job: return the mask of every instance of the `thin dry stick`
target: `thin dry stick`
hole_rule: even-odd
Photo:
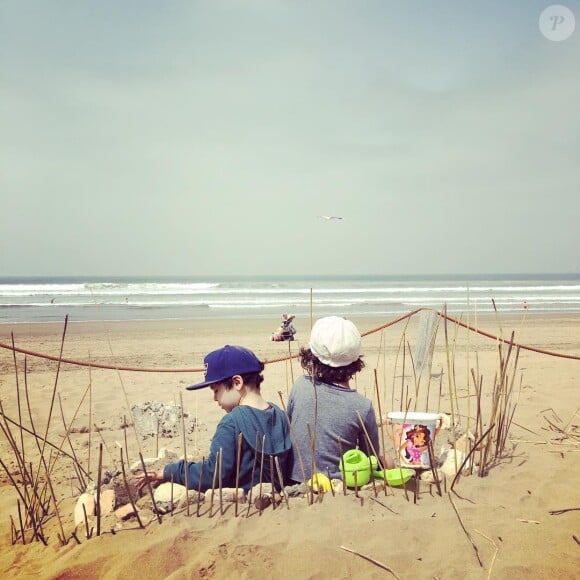
[[[63,424],[65,431],[65,438],[68,442],[74,459],[73,465],[77,474],[77,475],[83,492],[86,488],[86,483],[83,478],[81,472],[77,469],[77,465],[80,465],[70,437],[70,427],[67,427],[61,398],[60,393],[58,395],[60,411]]]
[[[342,450],[342,445],[340,437],[337,438],[339,449],[339,454],[341,463],[342,471],[342,479],[343,495],[346,496],[346,472],[344,458]]]
[[[396,578],[400,580],[400,576],[392,569],[386,565],[368,556],[344,546],[340,546],[340,548],[346,551],[356,555],[370,562],[384,570],[390,573]]]
[[[139,452],[139,456],[143,472],[145,475],[145,479],[148,491],[150,495],[155,513],[157,517],[159,524],[163,523],[162,522],[160,513],[158,509],[151,484],[151,481],[147,475],[146,465],[141,452]]]
[[[490,579],[492,574],[492,570],[498,553],[499,552],[499,548],[495,541],[476,529],[474,529],[475,532],[479,534],[487,540],[494,546],[495,550],[492,560],[489,567],[487,578]]]
[[[257,452],[259,441],[259,435],[256,430],[256,434],[254,450],[254,457],[251,474],[251,484],[250,491],[248,495],[248,508],[246,514],[246,518],[248,518],[250,514],[252,495],[254,484],[254,477],[255,469],[257,461],[257,456],[258,458]]]
[[[359,411],[357,409],[356,413],[360,424],[362,428],[368,445],[374,455],[378,461],[379,456],[371,440],[367,430],[365,426]],[[389,483],[384,469],[383,470],[383,478],[385,486],[385,496],[387,487],[389,487]],[[372,477],[373,481],[373,487],[374,485],[374,477]],[[372,468],[371,470],[371,477],[372,475]]]
[[[475,451],[488,434],[493,428],[495,424],[492,423],[490,426],[483,434],[474,444],[462,463],[457,472],[454,478],[450,487],[450,491],[452,491],[454,486],[456,482],[459,478],[461,472]]]
[[[11,482],[11,483],[22,501],[24,506],[26,509],[32,525],[34,534],[34,538],[42,541],[46,546],[47,543],[42,532],[41,520],[36,520],[32,507],[26,500],[17,484],[14,480],[8,468],[0,458],[0,465],[2,466]]]
[[[127,467],[130,467],[128,450],[127,431],[127,424],[126,415],[124,415],[124,416],[123,432],[124,436],[125,456],[127,461]]]
[[[90,539],[92,535],[92,533],[90,529],[89,528],[88,518],[85,504],[83,503],[82,505],[84,521],[85,525],[86,535],[86,539]]]
[[[312,433],[311,428],[309,423],[307,423],[307,428],[309,439],[310,444],[311,460],[311,468],[310,477],[312,478],[316,472],[315,457],[315,439]],[[313,486],[308,486],[308,494],[310,497],[310,503],[313,503],[314,499],[314,495]]]
[[[330,484],[332,494],[333,496],[333,498],[336,494],[334,487],[332,484],[329,468],[327,466],[326,471],[329,482],[331,482],[331,486]]]
[[[275,492],[275,477],[273,455],[269,455],[270,471],[271,494],[272,498],[272,505],[274,510],[276,509]]]
[[[239,482],[240,466],[241,458],[242,440],[243,436],[241,431],[238,436],[237,445],[236,468],[236,473],[235,484],[236,488],[235,501],[235,517],[238,517],[238,496]]]
[[[102,469],[102,459],[103,445],[102,442],[99,446],[99,453],[98,466],[97,479],[96,502],[97,528],[97,536],[100,536],[101,515],[100,502],[101,473]]]
[[[92,379],[91,368],[90,365],[88,369],[89,375],[89,383],[88,388],[89,392],[88,431],[88,450],[87,473],[90,474],[91,472],[91,446],[92,424]],[[90,353],[89,353],[89,364],[91,360]],[[127,461],[128,459],[127,448],[126,450]],[[124,423],[126,424],[126,419],[124,419]],[[125,442],[126,440],[126,433],[125,435]]]
[[[441,498],[442,494],[441,489],[439,478],[435,464],[432,441],[429,439],[428,446],[428,451],[430,466],[434,481],[436,485],[438,494]]]
[[[22,462],[22,466],[24,467],[23,474],[23,482],[26,490],[26,481],[29,477],[25,477],[25,467],[26,463],[24,443],[24,435],[22,427],[22,417],[20,395],[20,390],[19,386],[17,366],[16,356],[16,352],[17,351],[13,350],[13,356],[15,372],[16,387],[18,410],[18,421],[20,425],[20,441],[21,445],[20,449]],[[14,333],[11,333],[12,346],[15,348]],[[24,495],[28,495],[27,491]]]
[[[196,509],[196,517],[200,517],[200,503],[201,489],[205,462],[205,458],[203,455],[200,470],[200,474],[198,488],[198,493]]]
[[[187,458],[186,439],[186,435],[184,414],[184,410],[182,394],[180,391],[181,416],[182,430],[183,449],[184,457],[184,475],[185,487],[186,509],[187,516],[190,516],[190,509],[188,493],[188,467]]]
[[[298,457],[300,467],[302,473],[303,481],[306,482],[306,474],[303,460],[297,440],[296,435],[291,423],[283,398],[282,392],[278,391],[279,396],[283,410],[285,414],[288,424],[293,448],[296,452]],[[253,478],[252,483],[253,485]]]
[[[215,488],[217,480],[218,469],[219,463],[219,450],[215,457],[215,461],[213,473],[211,490],[210,497],[209,517],[213,517],[213,504],[214,500]]]
[[[288,511],[290,508],[289,499],[284,487],[284,482],[279,462],[279,458],[276,456],[274,459],[275,464],[280,484],[281,492],[283,496],[287,506]],[[333,490],[333,494],[334,496],[334,492]]]
[[[127,480],[125,467],[123,455],[123,450],[121,447],[120,452],[120,461],[122,470],[122,474],[125,487],[127,494],[136,517],[140,528],[144,528],[143,524],[138,513],[138,510],[136,505],[132,494]],[[173,511],[173,500],[171,503]],[[173,482],[172,484],[172,492],[173,490]]]
[[[265,443],[265,435],[264,433],[262,440],[261,457],[260,461],[259,484],[259,499],[258,497],[259,505],[259,514],[261,517],[262,511],[262,494],[263,472],[264,463]]]
[[[465,527],[457,509],[453,501],[450,492],[448,496],[450,502],[461,526],[466,536],[471,544],[473,548],[480,567],[484,568],[484,566],[479,555],[478,549],[476,545],[473,541],[469,533]]]
[[[156,419],[156,445],[155,456],[158,457],[159,453],[159,430],[160,420],[159,415],[157,415]]]
[[[47,465],[43,457],[41,457],[42,463],[43,461],[47,481],[51,495],[54,506],[55,514],[56,515],[60,530],[60,534],[56,534],[60,539],[62,546],[66,545],[66,535],[65,535],[56,497],[48,469]]]
[[[219,464],[218,472],[218,479],[219,499],[220,515],[223,515],[223,505],[222,482],[222,455],[224,449],[220,448],[218,456],[218,466]],[[236,492],[237,495],[237,489]]]
[[[377,371],[378,370],[374,369],[374,380],[377,400],[378,416],[379,414],[380,426],[381,443],[383,451],[386,457],[386,449],[384,429],[384,422],[382,419],[382,412],[378,381]],[[385,472],[386,466],[383,466],[383,479],[384,483],[385,497],[387,494],[387,490],[390,486]],[[379,460],[379,457],[375,451],[375,455]],[[369,439],[368,434],[367,435],[367,439]]]
[[[61,360],[64,347],[64,343],[65,339],[68,322],[68,315],[66,315],[65,318],[63,331],[61,341],[59,356],[59,360],[57,364],[57,367],[55,379],[49,411],[44,438],[45,441],[48,437],[48,435],[56,393],[61,364]],[[43,444],[41,452],[41,457],[44,453],[45,444],[43,441]]]
[[[17,500],[18,516],[21,535],[22,543],[24,546],[26,544],[25,537],[24,529],[21,510],[20,500]]]

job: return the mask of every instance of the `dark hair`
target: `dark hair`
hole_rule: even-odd
[[[362,370],[366,366],[361,357],[346,366],[338,367],[332,367],[321,362],[312,352],[309,348],[300,348],[300,362],[303,369],[316,381],[328,383],[339,383],[349,381],[354,375]]]
[[[259,390],[261,384],[264,380],[264,378],[260,371],[251,373],[240,374],[245,384],[253,386]],[[232,377],[220,382],[226,385],[226,387],[229,391],[233,386],[233,377]],[[264,365],[265,364],[261,363],[262,371],[264,370]]]

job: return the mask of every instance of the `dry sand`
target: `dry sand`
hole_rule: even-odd
[[[235,518],[232,504],[220,515],[178,513],[148,524],[142,531],[133,519],[113,535],[109,529],[88,540],[79,532],[80,545],[71,539],[65,547],[58,546],[56,517],[45,524],[49,544],[11,545],[10,514],[17,521],[16,494],[3,469],[0,473],[0,577],[5,578],[279,578],[382,578],[391,575],[379,565],[340,548],[347,547],[391,569],[399,578],[486,578],[491,570],[493,578],[570,578],[578,575],[580,560],[580,511],[550,512],[580,507],[579,486],[580,417],[577,379],[580,361],[521,350],[514,385],[520,397],[504,454],[486,477],[463,476],[450,495],[424,483],[415,499],[400,489],[375,497],[373,492],[325,495],[323,502],[308,505],[305,499],[292,499],[289,505]],[[179,369],[200,367],[204,353],[228,343],[245,345],[267,360],[283,357],[307,340],[309,320],[296,320],[299,341],[288,343],[269,342],[273,322],[236,320],[69,324],[62,356],[109,365]],[[92,415],[90,422],[88,399],[80,406],[73,425],[78,429],[93,422],[101,431],[91,435],[91,473],[95,476],[99,442],[105,443],[104,469],[113,469],[120,453],[115,442],[123,442],[123,417],[129,414],[126,403],[184,401],[185,408],[198,416],[202,429],[188,436],[188,455],[203,456],[221,414],[209,391],[190,393],[182,388],[200,378],[200,373],[154,373],[105,370],[62,364],[58,378],[57,391],[48,440],[60,446],[64,433],[59,406],[61,400],[67,423],[71,420],[90,382]],[[461,429],[465,429],[468,411],[474,413],[473,382],[467,387],[471,367],[483,378],[482,406],[488,410],[499,358],[496,341],[448,325],[448,349],[443,326],[439,326],[429,389],[429,410],[450,412],[448,352],[450,356],[460,402]],[[415,382],[407,350],[404,378],[402,341],[414,352],[419,326],[415,317],[407,326],[403,322],[362,339],[367,367],[358,378],[357,388],[375,400],[374,368],[378,378],[382,412],[399,408],[401,395],[415,399]],[[580,353],[580,317],[537,316],[530,312],[526,320],[488,317],[476,321],[480,329],[508,337],[513,329],[520,343],[578,357]],[[37,431],[44,433],[55,383],[57,362],[27,356],[27,384]],[[18,325],[1,325],[0,342],[9,344],[12,331],[17,347],[58,356],[63,325]],[[75,530],[71,515],[78,493],[71,481],[72,468],[67,458],[60,458],[52,476],[66,535]],[[279,403],[279,390],[285,399],[293,378],[301,372],[297,361],[267,364],[263,391],[269,400]],[[9,350],[0,349],[0,395],[6,417],[18,418],[13,355]],[[88,467],[88,433],[73,433],[73,443],[80,463]],[[12,473],[16,473],[13,453],[0,433],[0,455]],[[389,321],[361,318],[355,321],[363,333]],[[138,438],[128,429],[130,461],[138,459]],[[422,376],[417,409],[425,410],[428,384]],[[157,443],[152,437],[139,442],[146,457],[154,454]],[[20,388],[24,399],[24,355],[17,354]],[[157,444],[182,452],[180,439],[164,439]],[[38,452],[27,437],[27,460],[37,465]],[[451,432],[442,430],[437,437],[436,448],[454,438]],[[481,565],[466,532],[477,548]]]

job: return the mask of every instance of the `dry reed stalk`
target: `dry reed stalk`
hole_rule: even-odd
[[[416,372],[414,360],[411,347],[409,341],[407,341],[407,347],[411,361],[411,368],[413,373],[413,377],[415,390],[415,396],[414,411],[416,411],[419,397],[419,381]]]
[[[294,382],[294,378],[292,362],[291,342],[292,341],[288,341],[288,362],[290,369],[291,381],[292,385]]]
[[[139,456],[143,472],[145,476],[145,480],[146,484],[152,503],[159,525],[162,523],[161,515],[158,509],[151,484],[151,481],[147,475],[147,471],[145,462],[141,451],[139,451]]]
[[[84,521],[85,525],[86,537],[86,539],[90,539],[92,536],[92,529],[89,529],[88,516],[87,517],[86,507],[84,503],[82,505]]]
[[[262,438],[261,455],[260,463],[259,480],[259,514],[261,517],[263,508],[262,507],[262,495],[263,473],[264,464],[265,448],[265,433]]]
[[[20,500],[17,500],[17,505],[19,524],[22,542],[23,545],[27,544],[26,543],[23,523],[21,509]],[[12,515],[11,518],[12,520]]]
[[[58,507],[58,504],[50,476],[48,472],[48,468],[46,464],[43,460],[47,480],[53,503],[54,507],[55,515],[56,515],[60,530],[60,534],[56,534],[63,546],[67,544],[66,536],[64,532],[63,526]]]
[[[96,503],[97,529],[97,536],[100,536],[101,515],[100,502],[101,473],[102,469],[102,455],[103,447],[102,442],[99,446],[99,456],[98,463],[97,482],[96,499]]]
[[[205,456],[203,456],[202,459],[202,463],[200,469],[200,474],[198,486],[198,495],[196,509],[196,517],[200,517],[200,503],[201,489],[203,477],[203,473],[205,464]]]
[[[335,497],[336,493],[333,485],[332,484],[329,468],[327,466],[326,471],[326,472],[329,482],[331,482],[331,484],[330,486],[333,497]]]
[[[81,486],[81,492],[86,489],[86,483],[83,478],[81,472],[75,467],[80,464],[73,446],[70,436],[70,427],[67,425],[62,404],[60,393],[58,394],[59,406],[62,420],[65,431],[65,438],[68,442],[72,454],[74,458],[74,462],[73,465]]]
[[[25,508],[33,529],[34,539],[41,540],[46,545],[47,545],[42,529],[41,521],[37,521],[35,514],[30,505],[24,497],[20,488],[12,476],[8,468],[0,458],[0,465],[2,466],[16,491],[22,501]]]
[[[246,518],[248,518],[250,514],[253,486],[254,488],[254,476],[257,460],[258,454],[259,435],[257,431],[256,433],[254,452],[254,459],[252,467],[251,476],[251,482],[250,491],[248,495],[248,508],[246,514]],[[280,395],[281,397],[281,392]]]
[[[222,455],[224,449],[220,448],[218,456],[218,479],[219,499],[220,515],[224,516],[223,515],[223,505],[222,482]],[[236,492],[237,495],[237,489]]]
[[[186,510],[187,516],[190,516],[190,510],[188,492],[188,468],[187,459],[186,438],[186,434],[182,393],[180,391],[181,416],[182,434],[182,438],[184,458],[184,474],[185,488],[186,506]],[[158,432],[158,426],[157,429]]]
[[[437,488],[438,494],[441,498],[442,494],[439,478],[435,464],[435,459],[433,449],[433,445],[431,440],[429,440],[428,445],[428,451],[431,471],[433,476],[433,478]]]
[[[272,455],[269,455],[270,469],[270,479],[271,487],[272,501],[272,505],[274,510],[276,509],[275,492],[275,480],[274,463],[274,459]]]
[[[372,558],[361,553],[351,549],[344,546],[340,546],[340,548],[346,551],[356,555],[368,561],[391,574],[396,578],[400,580],[400,578],[394,570],[386,565]]]
[[[473,548],[480,567],[484,568],[483,563],[479,555],[479,551],[471,536],[467,530],[457,509],[453,501],[450,493],[449,492],[448,497],[453,509],[464,532],[466,536],[471,544]]]
[[[396,373],[399,355],[401,349],[401,345],[405,343],[406,330],[411,319],[407,319],[405,324],[401,338],[396,352],[394,365],[393,370],[393,385],[392,394],[391,409],[395,411],[395,391]],[[403,371],[403,380],[404,378],[404,369]],[[402,398],[401,399],[401,405],[402,403]],[[402,392],[400,396],[402,397]]]
[[[359,411],[357,409],[356,413],[360,425],[363,430],[367,444],[369,448],[377,459],[378,461],[380,458],[371,440],[365,425],[363,421]],[[390,487],[387,479],[386,474],[383,467],[383,478],[385,486],[385,496],[387,487]],[[369,459],[369,465],[371,469],[371,478],[373,482],[373,487],[375,486],[374,477],[372,471],[372,466],[370,463],[370,457]],[[375,487],[375,498],[376,496],[376,489]]]
[[[311,465],[310,478],[312,478],[316,472],[317,469],[315,463],[315,439],[312,433],[311,428],[309,423],[307,423],[307,428],[310,445],[311,459]],[[309,503],[313,503],[314,499],[314,492],[312,486],[307,486],[307,490],[309,497]]]
[[[290,505],[288,495],[286,492],[284,485],[284,480],[280,466],[279,459],[277,456],[273,458],[274,460],[279,480],[281,492],[287,506],[288,511],[290,509]]]
[[[144,527],[139,515],[138,510],[136,505],[127,480],[124,460],[123,455],[123,450],[124,449],[120,448],[120,460],[121,466],[124,485],[128,496],[133,510],[137,519],[139,525],[142,530]],[[173,512],[173,497],[171,502],[172,508]],[[173,490],[173,475],[172,477],[172,492]]]
[[[158,457],[159,453],[159,429],[160,419],[158,414],[156,417],[156,436],[155,445],[156,443],[155,450],[155,456]]]
[[[238,517],[238,498],[239,480],[240,466],[241,458],[242,440],[243,436],[241,432],[238,434],[237,443],[236,466],[235,488],[236,486],[235,503],[235,517]]]
[[[124,441],[125,457],[127,461],[127,467],[130,467],[130,464],[128,451],[127,430],[127,424],[126,415],[124,415],[123,418],[123,429]]]
[[[471,457],[475,452],[488,434],[492,431],[494,425],[493,422],[490,426],[473,445],[463,461],[461,465],[456,473],[454,478],[450,487],[450,491],[452,491],[455,484],[457,480],[458,480],[463,469]]]
[[[209,517],[213,517],[213,504],[214,500],[215,488],[217,481],[217,477],[219,466],[219,450],[215,457],[215,461],[212,479],[212,482],[210,498]]]
[[[18,423],[22,426],[23,423],[22,418],[21,406],[20,393],[20,389],[18,377],[16,354],[15,348],[14,333],[11,333],[11,339],[13,350],[13,357],[15,373],[16,391],[17,396],[18,416]],[[24,435],[23,430],[20,426],[20,438],[21,448],[20,446],[22,462],[23,466],[25,466],[26,462],[24,442]],[[24,473],[23,476],[24,479]]]
[[[339,450],[339,454],[342,470],[342,479],[343,495],[346,496],[346,481],[345,483],[346,476],[346,472],[344,458],[342,449],[342,445],[340,437],[337,437],[338,444]]]
[[[455,411],[453,393],[454,388],[453,383],[453,376],[451,368],[448,328],[447,319],[447,306],[445,303],[443,310],[443,314],[445,318],[444,328],[446,357],[448,373],[448,386],[450,402],[451,421],[452,445],[454,445],[457,439],[456,428]],[[457,460],[455,455],[455,470],[457,470]]]
[[[355,489],[355,497],[359,498],[360,497],[358,494],[358,472],[356,469],[353,473]]]
[[[406,338],[405,331],[403,334],[402,346],[403,344],[403,355],[402,368],[401,379],[400,400],[401,410],[402,408],[403,400],[407,400],[409,398],[405,394],[405,381],[406,359],[406,347],[405,349]]]
[[[378,413],[380,421],[380,427],[381,443],[384,455],[388,452],[386,450],[385,437],[384,428],[385,428],[383,419],[382,418],[382,412],[381,401],[379,391],[377,372],[374,368],[374,381],[377,400],[377,405]],[[383,476],[385,496],[387,495],[387,489],[390,485],[384,471],[387,466],[383,466]]]
[[[87,469],[87,473],[90,474],[91,472],[91,447],[92,425],[92,377],[91,366],[88,367],[89,379],[89,383],[88,387],[89,391],[89,399],[88,422],[88,452]],[[126,445],[126,455],[128,461],[129,459]],[[89,364],[91,361],[91,356],[89,350]],[[124,417],[124,422],[126,425],[126,420]],[[126,433],[125,435],[125,441],[126,439]]]
[[[288,424],[293,448],[297,452],[298,459],[304,482],[306,482],[306,474],[303,460],[297,440],[296,435],[291,423],[283,397],[282,392],[278,391],[279,396],[284,413]],[[252,477],[252,484],[253,482],[253,475]]]
[[[487,576],[488,580],[492,577],[492,572],[495,561],[499,551],[499,548],[495,541],[476,529],[472,530],[477,533],[487,540],[488,542],[492,544],[495,549],[495,551],[490,564],[489,567]]]
[[[57,365],[55,380],[52,392],[51,401],[49,406],[49,410],[43,442],[40,452],[40,456],[41,460],[38,467],[35,483],[37,482],[40,475],[40,465],[44,457],[44,453],[52,416],[57,389],[59,375],[60,371],[62,355],[68,322],[68,314],[65,318],[59,353],[59,359]]]

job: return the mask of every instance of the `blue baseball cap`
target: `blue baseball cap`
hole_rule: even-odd
[[[240,375],[250,373],[258,373],[262,371],[264,367],[262,363],[251,350],[240,346],[233,346],[228,345],[211,352],[204,357],[205,370],[205,379],[203,382],[186,387],[187,390],[198,390],[230,378],[235,375]]]

